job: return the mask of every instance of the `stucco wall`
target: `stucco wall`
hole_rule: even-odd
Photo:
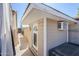
[[[24,30],[24,36],[26,40],[26,44],[28,40],[28,45],[29,45],[33,53],[34,52],[36,54],[41,55],[39,56],[43,55],[43,20],[40,19],[40,21],[37,21],[33,23],[30,23],[31,28],[30,29],[26,28],[22,30]],[[32,45],[32,27],[34,24],[38,24],[38,44],[37,42],[38,46],[38,50],[35,49]]]
[[[65,26],[65,30],[58,30],[57,27],[57,21],[55,21],[48,19],[47,22],[47,50],[48,50],[57,46],[67,41],[67,36],[66,23]]]
[[[30,47],[31,43],[31,29],[25,28],[23,28],[24,34],[23,33],[24,37],[25,44],[28,44]],[[27,47],[27,45],[24,45],[24,47]],[[23,44],[24,44],[24,43],[23,42]]]
[[[27,16],[26,18],[25,16],[23,23],[24,25],[29,24],[31,27],[29,31],[29,29],[25,29],[24,32],[24,36],[29,42],[31,47],[32,42],[31,44],[32,40],[32,27],[36,22],[38,25],[38,50],[36,51],[35,50],[32,46],[31,48],[32,50],[36,52],[37,53],[35,54],[42,55],[43,55],[43,18],[45,15],[49,15],[44,13],[44,12],[41,11],[40,13],[40,10],[33,9]],[[40,20],[40,21],[39,22],[39,20]]]
[[[17,46],[19,44],[18,37],[18,33],[17,29],[13,30],[12,31],[14,41],[14,45]]]
[[[67,28],[65,30],[61,31],[57,29],[57,22],[56,21],[53,21],[53,18],[54,20],[58,20],[59,21],[59,20],[63,20],[64,19],[48,13],[44,11],[42,11],[37,9],[32,9],[25,18],[23,18],[23,25],[26,25],[29,24],[30,25],[30,24],[32,25],[36,23],[38,23],[38,27],[39,29],[38,32],[39,32],[39,34],[38,37],[40,38],[38,39],[38,51],[37,52],[38,52],[38,55],[43,55],[43,53],[44,52],[43,49],[44,47],[43,46],[45,45],[43,44],[43,40],[45,40],[43,39],[44,36],[43,36],[43,29],[44,27],[43,27],[43,22],[37,20],[40,20],[41,18],[43,21],[44,19],[42,19],[42,18],[47,17],[47,18],[50,18],[49,21],[47,21],[47,50],[51,49],[52,48],[56,46],[59,45],[67,41],[67,31],[66,30]],[[31,36],[32,35],[32,28],[30,32],[27,30],[24,31],[25,34],[24,35],[25,35],[25,37],[27,37],[28,40],[29,40],[30,43],[32,41],[32,37]],[[52,19],[51,21],[50,19]],[[65,24],[66,25],[66,24]],[[29,33],[30,33],[30,34]],[[28,35],[29,34],[29,35]],[[31,38],[30,37],[31,37]],[[31,44],[31,43],[30,44]]]
[[[17,22],[17,13],[13,10],[11,10],[12,14],[12,19],[10,20],[11,24],[11,27],[14,39],[14,44],[16,47],[19,43],[18,39],[18,35]]]
[[[69,41],[76,44],[79,44],[79,24],[78,24],[72,23],[74,24],[70,24],[69,27]]]
[[[43,33],[44,35],[43,29],[44,31],[43,26],[44,28],[43,21],[42,19],[38,24],[38,55],[42,56],[44,51],[44,42],[43,44],[44,40],[43,37],[44,39]]]

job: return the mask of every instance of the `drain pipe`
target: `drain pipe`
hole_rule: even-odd
[[[69,23],[67,21],[67,44],[69,41]]]

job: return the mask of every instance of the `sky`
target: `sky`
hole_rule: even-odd
[[[72,17],[76,17],[79,7],[79,4],[77,3],[50,3],[46,4],[56,9],[57,10],[58,10]],[[10,4],[12,5],[12,9],[16,11],[17,11],[17,20],[18,26],[20,29],[21,25],[21,19],[28,4],[29,3],[12,3],[14,4]]]
[[[13,11],[14,9],[17,13],[17,23],[19,29],[21,26],[21,19],[23,15],[25,10],[27,7],[28,3],[13,3],[11,4]]]

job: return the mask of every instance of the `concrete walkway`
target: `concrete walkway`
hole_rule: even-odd
[[[16,49],[16,56],[33,56],[33,54],[31,52],[28,48],[20,50],[20,48],[18,46]]]
[[[29,49],[29,47],[27,43],[29,42],[25,42],[24,39],[23,35],[20,33],[18,34],[19,44],[16,48],[15,46],[16,52],[16,56],[33,56],[33,55]],[[27,47],[24,47],[25,46]]]

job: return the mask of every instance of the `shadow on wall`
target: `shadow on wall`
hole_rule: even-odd
[[[13,55],[16,55],[15,47],[14,43],[13,32],[12,34],[12,29],[10,28],[11,29],[11,33],[12,41],[13,53]]]

